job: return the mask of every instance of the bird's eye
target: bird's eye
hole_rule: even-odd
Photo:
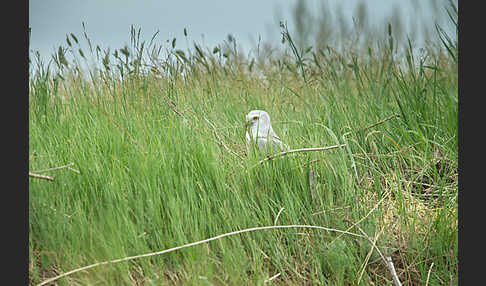
[[[253,117],[253,120],[258,120],[259,118],[260,117],[257,116]]]

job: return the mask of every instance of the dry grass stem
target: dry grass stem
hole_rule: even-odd
[[[395,118],[400,117],[400,115],[399,114],[396,114],[392,115],[376,123],[364,128],[365,129],[359,130],[361,131],[365,131],[372,128],[385,122]]]
[[[348,231],[352,229],[352,228],[356,226],[359,230],[360,229],[358,225],[361,222],[369,216],[373,212],[375,211],[378,206],[382,203],[385,198],[387,198],[390,193],[390,191],[387,191],[386,193],[373,207],[364,217],[357,221],[358,222],[352,223],[354,224],[345,230]],[[336,239],[340,238],[343,235],[341,234],[337,236]]]
[[[357,284],[359,285],[365,270],[370,258],[373,251],[373,249],[375,249],[376,248],[378,252],[380,252],[376,245],[376,243],[380,235],[383,233],[384,227],[382,227],[382,229],[378,232],[376,232],[374,238],[372,242],[370,239],[369,239],[372,244],[372,246],[369,251],[362,266]],[[362,233],[366,236],[368,235],[358,226],[357,226]]]
[[[426,282],[425,286],[428,286],[430,275],[433,265],[434,267],[434,262],[432,262],[428,271],[427,275]]]
[[[313,217],[314,215],[318,215],[324,213],[328,211],[335,212],[333,211],[340,210],[350,208],[350,206],[343,206],[345,207],[340,207],[324,210],[314,213],[312,213]]]
[[[277,215],[274,221],[274,225],[276,225],[279,217],[281,213],[284,209],[283,207],[282,207],[277,214]]]
[[[309,186],[311,198],[312,201],[316,202],[315,198],[314,187],[314,172],[311,165],[310,167],[309,165]]]
[[[268,279],[265,280],[264,283],[267,283],[275,279],[276,278],[278,278],[281,274],[282,273],[277,273],[277,274],[273,276]]]
[[[385,123],[385,122],[400,116],[399,114],[396,114],[392,115],[371,125],[364,128],[352,131],[347,132],[343,134],[343,138],[346,136],[350,134],[359,132],[363,132],[377,126],[378,125]]]

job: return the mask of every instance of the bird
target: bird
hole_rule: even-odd
[[[246,130],[246,137],[247,145],[250,149],[253,143],[259,151],[272,150],[280,149],[280,151],[284,151],[284,149],[288,149],[288,146],[282,143],[281,139],[277,136],[272,127],[270,118],[269,114],[265,111],[261,110],[251,110],[246,116],[245,124]]]

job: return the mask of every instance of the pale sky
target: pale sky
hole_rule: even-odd
[[[298,0],[253,0],[239,1],[217,0],[204,1],[196,0],[167,1],[145,0],[136,1],[132,0],[29,0],[29,26],[32,30],[29,50],[38,50],[43,56],[51,54],[60,45],[66,46],[66,34],[73,33],[83,42],[82,21],[86,24],[87,34],[94,46],[98,45],[102,48],[121,48],[130,41],[130,27],[133,23],[135,28],[141,28],[141,39],[149,41],[156,31],[159,31],[158,40],[160,44],[175,37],[179,48],[186,49],[186,43],[183,32],[186,27],[189,34],[189,44],[195,42],[211,48],[227,39],[228,34],[232,34],[245,51],[253,48],[260,35],[262,40],[278,44],[281,38],[280,34],[279,21],[285,20],[292,31],[292,22],[291,11]],[[394,5],[399,7],[406,25],[411,21],[417,21],[417,15],[430,13],[430,7],[421,0],[400,1],[396,0],[366,0],[371,20],[378,21],[390,15]],[[340,1],[348,20],[352,23],[352,16],[358,0],[329,0],[328,3],[331,8]],[[320,0],[305,0],[312,7],[317,7]],[[422,9],[412,8],[411,3],[418,1]],[[446,4],[446,0],[437,0],[436,2]]]

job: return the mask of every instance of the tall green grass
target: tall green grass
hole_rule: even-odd
[[[148,42],[140,41],[140,30],[131,29],[131,46],[112,51],[90,46],[90,51],[82,52],[76,35],[67,35],[67,47],[60,47],[48,66],[35,54],[31,61],[29,108],[29,171],[37,171],[73,162],[74,166],[46,173],[56,179],[52,182],[33,178],[29,180],[29,276],[32,285],[61,273],[93,263],[162,250],[228,232],[257,226],[301,224],[316,225],[367,234],[385,255],[391,256],[403,285],[457,284],[457,56],[457,46],[445,40],[446,49],[438,48],[417,59],[410,44],[403,57],[398,56],[391,31],[386,41],[362,54],[351,50],[336,51],[329,47],[300,51],[296,48],[261,59],[241,56],[231,39],[212,49],[197,45],[185,51],[177,49],[175,38],[164,51],[153,38]],[[386,266],[368,240],[319,230],[285,229],[260,231],[233,236],[168,254],[102,266],[61,278],[58,285],[212,285],[263,285],[265,280],[280,273],[270,284],[289,285],[392,285],[392,278]],[[245,144],[244,116],[252,109],[264,109],[270,114],[275,131],[290,148],[319,147],[346,143],[346,147],[323,152],[302,152],[258,164],[263,155],[247,150]],[[283,24],[281,32],[290,48],[294,40]],[[311,169],[314,174],[313,183],[308,179]]]

